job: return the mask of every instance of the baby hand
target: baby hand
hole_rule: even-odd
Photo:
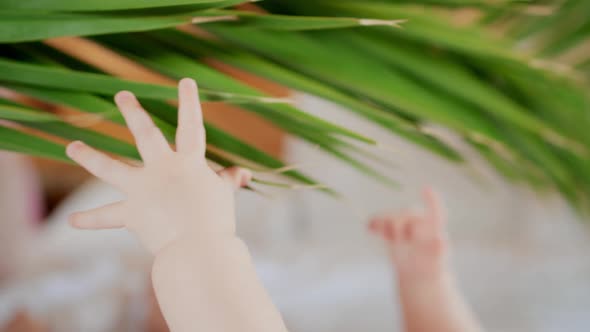
[[[220,237],[234,237],[235,226],[233,189],[247,184],[251,177],[250,171],[237,168],[227,169],[217,174],[207,165],[205,157],[206,143],[201,110],[196,83],[190,79],[182,79],[179,84],[179,99],[178,126],[176,136],[176,152],[172,149],[160,131],[131,92],[121,92],[116,95],[115,100],[134,138],[144,163],[143,167],[134,167],[113,159],[81,142],[72,142],[67,149],[67,155],[94,175],[122,191],[126,196],[126,200],[92,210],[73,214],[69,220],[74,227],[86,229],[126,228],[138,235],[139,239],[151,252],[156,253],[169,244],[181,238],[189,238],[193,241],[208,241]]]
[[[443,207],[438,197],[432,189],[425,189],[423,195],[427,210],[423,214],[405,212],[394,214],[387,214],[373,218],[368,225],[371,232],[380,236],[386,241],[392,260],[400,276],[408,277],[417,279],[426,277],[437,276],[444,271],[446,251],[445,225],[446,219]]]

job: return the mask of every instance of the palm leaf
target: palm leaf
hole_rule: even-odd
[[[216,3],[222,2],[222,0],[88,0],[84,1],[70,0],[3,0],[0,4],[0,10],[33,10],[56,11],[99,11],[110,10],[131,9],[144,8],[165,7],[196,4],[201,5],[210,5],[215,6]]]
[[[65,148],[64,146],[15,129],[6,127],[0,125],[0,149],[43,157],[50,158],[66,162],[70,162],[65,153]]]
[[[426,0],[404,1],[368,0],[318,0],[311,3],[292,0],[269,0],[258,3],[260,10],[252,11],[233,6],[250,2],[237,0],[8,0],[0,2],[0,86],[51,104],[64,105],[81,111],[80,116],[121,124],[125,123],[109,98],[120,90],[130,90],[139,96],[169,140],[174,137],[176,110],[169,103],[177,98],[173,86],[127,80],[104,73],[100,68],[35,41],[64,36],[90,36],[94,42],[172,81],[187,75],[199,80],[203,100],[230,102],[319,148],[364,173],[390,184],[395,183],[359,160],[373,156],[377,143],[370,133],[359,132],[305,112],[289,104],[289,100],[272,97],[233,78],[209,65],[211,59],[338,103],[355,114],[452,162],[465,162],[464,158],[428,127],[435,125],[451,129],[509,180],[541,190],[555,189],[581,210],[588,208],[590,193],[590,92],[590,57],[587,53],[590,31],[590,8],[586,0],[573,0],[536,2],[468,0]],[[96,147],[129,159],[139,157],[130,144],[84,127],[63,117],[0,99],[0,119],[17,125],[10,128],[0,123],[0,148],[64,160],[63,148],[57,141],[83,139]],[[285,164],[208,123],[210,149],[208,157],[224,166],[245,161],[264,169],[283,169]],[[456,9],[469,8],[481,18],[459,26],[452,21]],[[317,186],[317,182],[294,170],[284,174],[305,185]],[[541,5],[548,12],[544,14],[533,11]],[[402,30],[395,26],[406,19]],[[173,28],[182,25],[182,32]],[[199,27],[187,27],[192,22]]]

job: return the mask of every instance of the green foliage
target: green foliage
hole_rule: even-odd
[[[300,110],[279,98],[273,98],[207,65],[210,58],[301,91],[333,101],[353,113],[452,162],[467,162],[458,152],[426,128],[433,124],[451,129],[510,181],[525,183],[538,190],[557,190],[581,211],[590,208],[590,92],[590,3],[585,0],[540,1],[428,0],[318,0],[311,2],[291,0],[266,0],[255,3],[267,13],[246,11],[236,5],[250,2],[237,0],[105,0],[95,1],[53,0],[7,0],[0,2],[0,86],[51,104],[67,106],[122,125],[122,119],[108,98],[122,88],[137,93],[167,137],[174,138],[175,108],[166,103],[177,96],[173,87],[129,81],[114,77],[43,44],[45,38],[81,35],[169,78],[193,77],[199,81],[203,100],[220,100],[238,105],[365,173],[391,185],[395,183],[358,160],[360,156],[373,154],[378,143],[367,133],[359,133]],[[20,128],[30,128],[66,140],[81,139],[98,148],[131,159],[139,158],[132,145],[76,125],[72,121],[40,110],[0,99],[0,148],[67,161],[58,140],[38,137]],[[285,168],[283,163],[208,123],[209,158],[223,165],[245,162],[265,170]],[[283,174],[292,180],[313,187],[317,182],[292,169]],[[194,24],[207,33],[195,35],[174,28],[184,24]],[[467,23],[457,24],[465,14],[474,17]]]

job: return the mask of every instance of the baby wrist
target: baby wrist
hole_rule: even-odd
[[[236,247],[238,243],[244,243],[232,232],[183,232],[167,243],[154,253],[157,256],[166,251],[183,252],[192,255],[205,255],[224,248],[227,247]]]

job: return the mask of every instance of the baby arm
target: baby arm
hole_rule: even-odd
[[[369,229],[374,233],[382,237],[385,241],[398,276],[398,286],[406,332],[480,332],[481,328],[463,298],[455,283],[454,277],[449,268],[447,260],[447,248],[444,225],[445,221],[444,210],[435,193],[428,188],[424,193],[424,197],[427,208],[426,213],[422,214],[403,213],[398,215],[386,215],[373,219],[369,225]]]
[[[68,146],[67,153],[75,161],[99,178],[121,190],[126,196],[126,200],[93,210],[74,214],[70,220],[73,226],[84,229],[126,228],[136,234],[140,240],[155,256],[152,276],[155,292],[165,318],[172,332],[207,331],[223,332],[246,331],[286,331],[281,317],[257,277],[247,248],[235,233],[235,223],[233,189],[247,184],[251,176],[246,170],[230,169],[217,174],[207,166],[205,158],[205,135],[196,83],[188,78],[179,83],[179,109],[175,151],[171,148],[160,131],[130,92],[120,92],[115,98],[131,132],[144,162],[143,167],[134,167],[113,159],[80,142],[74,142]]]

